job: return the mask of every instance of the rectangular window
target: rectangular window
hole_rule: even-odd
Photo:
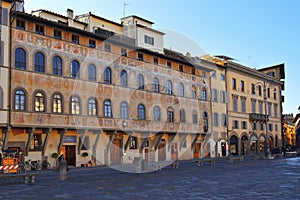
[[[271,116],[272,116],[272,110],[271,107],[272,109],[272,104],[270,103],[268,103],[268,115]]]
[[[220,91],[220,102],[223,103],[227,103],[227,95],[226,91]]]
[[[57,39],[62,39],[62,32],[60,30],[56,30],[55,28],[53,35],[54,38]]]
[[[195,68],[193,68],[195,67],[191,68],[191,74],[195,75]]]
[[[111,45],[106,43],[104,46],[104,51],[109,52],[111,52]]]
[[[257,130],[257,123],[255,122],[253,122],[252,127],[253,130]]]
[[[143,54],[142,53],[138,53],[138,59],[139,61],[143,61],[144,59],[143,58]]]
[[[274,104],[274,117],[278,117],[278,105],[276,104]]]
[[[217,102],[218,102],[218,90],[214,89],[212,91],[212,101]]]
[[[167,66],[170,68],[172,68],[172,62],[168,61],[167,62]]]
[[[268,72],[267,75],[274,77],[275,77],[275,72]]]
[[[154,57],[156,58],[153,58],[153,63],[157,65],[158,65],[158,58]]]
[[[247,122],[246,121],[242,121],[242,129],[247,129]]]
[[[273,126],[270,122],[268,125],[268,127],[269,131],[273,131]]]
[[[222,126],[227,126],[227,115],[226,114],[222,114]]]
[[[259,114],[263,114],[263,102],[261,101],[259,101]]]
[[[267,88],[267,97],[270,98],[270,88]]]
[[[232,78],[232,89],[235,90],[236,90],[236,79],[234,78]]]
[[[44,35],[44,26],[43,26],[36,24],[36,31],[35,31],[37,34]]]
[[[197,124],[198,123],[198,119],[197,114],[193,114],[192,116],[193,120],[193,124]]]
[[[233,128],[235,129],[239,129],[239,121],[237,120],[233,120]]]
[[[275,131],[278,131],[278,126],[279,125],[275,124]]]
[[[121,56],[127,57],[127,49],[123,48],[121,48]]]
[[[260,130],[264,130],[264,124],[262,122],[260,125]]]
[[[149,36],[145,35],[144,40],[145,38],[145,43],[147,44],[154,45],[154,38]]]
[[[138,141],[137,137],[133,136],[130,136],[129,147],[131,149],[137,149],[138,147]]]
[[[79,44],[79,36],[78,35],[74,35],[73,33],[72,38],[72,43],[77,44]]]
[[[96,41],[92,39],[89,39],[89,47],[94,48],[96,47]]]
[[[32,151],[41,151],[42,147],[42,135],[40,134],[34,134],[30,142],[29,150]]]
[[[233,98],[233,110],[234,112],[238,112],[238,97],[236,96],[231,97]]]
[[[244,85],[245,87],[244,82],[244,81],[242,81],[240,82],[241,86],[240,84],[241,90],[242,93],[243,91],[244,93],[245,89]]]
[[[183,72],[183,65],[179,65],[179,71],[182,72]]]
[[[217,113],[213,113],[213,126],[219,126],[219,114]]]
[[[16,24],[16,28],[18,29],[25,30],[25,21],[17,19]]]
[[[251,84],[251,94],[255,94],[255,84]]]
[[[252,113],[256,113],[256,100],[251,100],[252,109]]]
[[[246,98],[241,98],[241,111],[245,113],[246,113]]]

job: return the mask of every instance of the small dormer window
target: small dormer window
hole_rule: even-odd
[[[143,58],[143,54],[142,53],[138,53],[138,59],[139,61],[143,61],[144,59]]]
[[[79,36],[78,35],[74,35],[73,33],[72,38],[72,43],[77,44],[79,44]]]
[[[44,35],[44,26],[38,25],[36,25],[36,33],[42,35]]]
[[[63,38],[62,37],[62,32],[59,30],[54,30],[54,38],[59,39]]]
[[[266,74],[272,77],[276,77],[274,76],[276,75],[274,71],[273,72],[269,72]]]
[[[147,44],[154,45],[154,38],[149,36],[145,35],[145,43]]]
[[[16,23],[16,28],[23,30],[25,30],[25,21],[21,20],[17,20]]]
[[[89,47],[94,48],[96,47],[96,41],[92,39],[89,39]]]

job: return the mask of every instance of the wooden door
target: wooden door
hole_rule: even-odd
[[[194,151],[194,158],[200,158],[201,148],[201,144],[202,143],[198,142],[195,144]]]
[[[112,165],[117,164],[121,164],[121,139],[114,139],[112,142],[111,146],[110,144],[110,156],[111,162],[110,162]]]
[[[165,161],[166,159],[165,147],[165,143],[160,143],[158,146],[158,160],[161,161]]]
[[[175,143],[173,145],[172,143],[171,150],[171,159],[173,160],[177,160],[178,158],[178,145],[179,144]]]
[[[66,145],[68,146],[64,146],[64,157],[67,162],[67,164],[72,166],[76,166],[76,146],[74,145]]]

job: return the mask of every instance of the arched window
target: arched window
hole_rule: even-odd
[[[58,56],[54,56],[53,59],[53,74],[56,75],[61,76],[62,74],[62,59]]]
[[[154,78],[153,83],[153,91],[156,92],[160,92],[159,78],[158,80],[158,78]]]
[[[145,110],[145,106],[143,104],[139,104],[138,107],[138,119],[141,120],[145,120],[146,119],[146,115],[144,114],[146,114]]]
[[[3,100],[4,102],[3,92],[2,88],[0,86],[0,109],[3,109]]]
[[[112,84],[111,70],[108,66],[106,69],[105,67],[104,74],[104,83],[107,84]]]
[[[276,101],[277,98],[277,91],[275,87],[273,91],[273,96]]]
[[[144,79],[143,75],[139,74],[138,77],[138,89],[140,90],[144,90]]]
[[[45,58],[43,53],[39,52],[38,51],[35,55],[35,71],[37,72],[44,73],[45,71]]]
[[[184,109],[180,109],[180,121],[181,123],[185,123],[186,122],[185,111]]]
[[[15,51],[15,68],[22,69],[26,69],[26,54],[25,50],[21,48],[17,48]]]
[[[56,92],[53,96],[52,103],[52,112],[55,113],[62,113],[63,108],[62,99],[62,95],[57,93]]]
[[[259,96],[262,96],[262,86],[260,84],[258,87]]]
[[[96,116],[97,114],[97,103],[96,98],[92,97],[88,99],[88,115],[91,116]]]
[[[45,112],[45,104],[46,106],[45,99],[45,95],[41,92],[36,92],[34,96],[34,111],[37,112]]]
[[[81,107],[80,98],[77,96],[71,96],[71,105],[70,103],[71,109],[71,114],[75,115],[79,115],[81,112]]]
[[[178,88],[178,95],[182,97],[184,96],[184,85],[181,83],[179,83]]]
[[[128,112],[129,114],[128,109],[128,103],[126,102],[121,102],[120,108],[121,118],[129,118],[129,115]]]
[[[204,128],[203,126],[204,132],[206,132],[208,131],[208,116],[207,112],[203,112],[203,120]]]
[[[192,114],[193,124],[197,124],[198,123],[198,119],[197,112],[195,109]]]
[[[173,93],[172,87],[172,83],[169,79],[166,83],[166,93],[172,95]]]
[[[90,81],[94,81],[95,83],[96,79],[96,67],[92,64],[91,63],[88,67],[88,80]]]
[[[71,70],[70,68],[71,74],[71,78],[80,78],[80,72],[79,74],[80,67],[79,62],[75,60],[74,59],[71,63]]]
[[[154,106],[154,107],[153,111],[154,121],[160,121],[161,119],[161,114],[160,107],[158,106]]]
[[[14,100],[15,104],[14,106],[15,110],[20,110],[24,111],[26,108],[26,95],[24,90],[20,89],[19,89],[15,91]]]
[[[104,117],[112,117],[112,105],[111,100],[107,99],[109,100],[105,100],[104,103]]]
[[[206,101],[207,99],[207,92],[206,88],[203,88],[202,91],[202,100]]]
[[[167,122],[174,122],[174,112],[173,107],[172,109],[171,107],[167,109]]]
[[[197,90],[195,86],[192,86],[192,98],[195,99],[197,98]]]
[[[125,88],[128,84],[127,81],[128,83],[127,78],[127,72],[124,70],[123,69],[120,73],[120,82],[121,86],[125,86]]]

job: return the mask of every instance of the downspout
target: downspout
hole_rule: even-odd
[[[228,97],[228,76],[227,78],[228,70],[228,66],[227,62],[224,64],[225,68],[225,88],[226,94],[225,92],[226,97],[225,95],[226,100],[225,98],[226,104],[226,119],[227,117],[226,122],[227,122],[226,127],[226,140],[227,146],[226,148],[227,152],[227,156],[229,156],[229,148],[230,144],[229,139],[229,127],[228,129],[229,121],[229,114]]]

